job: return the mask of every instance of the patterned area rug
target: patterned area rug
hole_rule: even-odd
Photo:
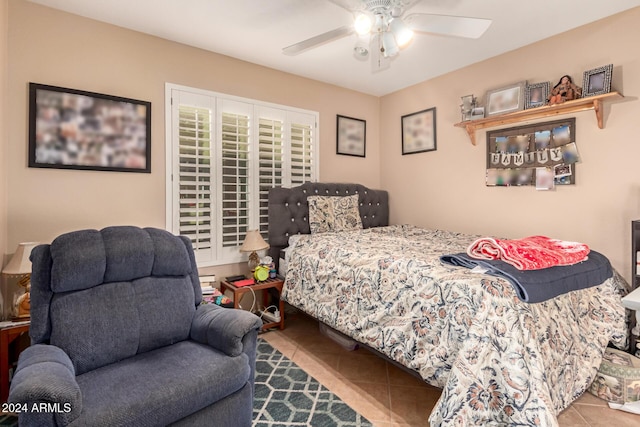
[[[263,340],[259,338],[257,351],[253,427],[296,426],[330,427],[373,426],[370,422],[347,405],[338,397],[277,350]]]

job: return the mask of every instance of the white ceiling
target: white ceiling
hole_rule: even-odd
[[[295,56],[283,55],[282,48],[352,22],[353,14],[328,0],[52,0],[29,0],[35,3],[226,55],[257,64],[374,95],[381,96],[602,18],[640,5],[640,0],[424,0],[409,9],[409,14],[417,12],[486,18],[492,19],[493,23],[482,37],[476,40],[423,34],[416,34],[411,44],[392,60],[390,69],[372,74],[370,63],[356,60],[351,53],[357,37],[353,35],[326,44]]]

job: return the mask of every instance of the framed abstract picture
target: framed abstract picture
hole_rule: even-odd
[[[336,152],[337,154],[361,157],[366,157],[366,121],[341,115],[337,115],[337,143]]]
[[[29,84],[29,167],[150,173],[151,169],[151,102],[34,83]]]
[[[436,126],[436,108],[432,107],[418,112],[402,116],[401,118],[402,140],[402,154],[413,154],[423,152],[434,151],[437,149]]]

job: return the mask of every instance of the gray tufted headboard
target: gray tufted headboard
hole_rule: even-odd
[[[270,189],[269,193],[268,214],[269,221],[268,226],[268,237],[270,246],[269,254],[277,264],[280,250],[288,246],[289,236],[296,234],[310,234],[310,229],[308,218],[309,212],[307,200],[308,195],[347,196],[355,194],[359,194],[359,210],[364,228],[386,226],[389,222],[389,213],[388,192],[383,190],[373,190],[359,184],[331,183],[306,183],[300,186],[291,188],[283,188],[279,187]]]

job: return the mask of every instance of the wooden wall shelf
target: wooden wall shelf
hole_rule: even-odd
[[[541,119],[542,118],[567,114],[594,109],[596,116],[599,129],[604,129],[603,112],[603,101],[624,98],[619,92],[611,92],[606,94],[587,97],[565,102],[561,104],[548,105],[501,115],[496,115],[481,119],[465,121],[457,123],[453,126],[464,128],[468,134],[472,144],[476,146],[475,132],[479,129],[494,127],[531,120]]]

